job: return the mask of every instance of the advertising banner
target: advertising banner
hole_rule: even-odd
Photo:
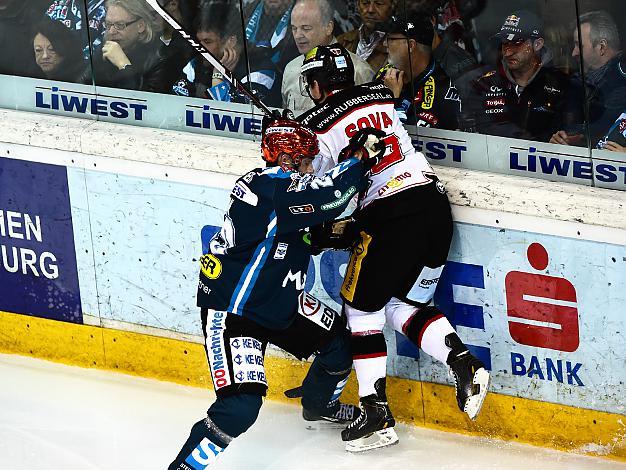
[[[66,168],[62,166],[0,158],[0,310],[77,323],[82,323],[82,314],[68,185]]]
[[[0,107],[92,119],[103,121],[255,140],[261,134],[262,114],[253,114],[254,108],[245,104],[206,100],[173,95],[134,91],[0,75],[0,86],[4,89],[14,89],[12,94],[0,95]],[[507,174],[621,190],[626,190],[626,159],[623,153],[594,150],[592,156],[586,147],[567,146],[471,133],[409,126],[408,130],[411,135],[415,148],[424,153],[432,164]]]
[[[622,339],[626,321],[622,313],[626,305],[626,246],[560,236],[557,229],[550,235],[457,222],[447,265],[439,281],[435,301],[448,317],[462,339],[493,373],[493,390],[506,394],[573,406],[584,405],[598,410],[625,413],[623,398],[626,394],[626,344]],[[222,224],[229,193],[229,189],[91,171],[86,171],[85,177],[89,206],[94,248],[98,303],[101,317],[197,335],[201,330],[198,310],[195,304],[200,258],[210,239]],[[400,334],[387,331],[389,373],[394,376],[440,383],[450,383],[446,367],[420,352]],[[305,289],[335,308],[340,309],[339,291],[348,260],[347,252],[327,251],[312,260],[306,276]],[[388,269],[393,269],[394,260],[390,260]]]

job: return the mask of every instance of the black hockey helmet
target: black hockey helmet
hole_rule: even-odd
[[[354,66],[349,53],[344,47],[337,43],[326,46],[318,46],[310,50],[306,55],[301,70],[301,74],[308,85],[315,79],[324,89],[329,90],[351,86],[355,85],[354,76]]]

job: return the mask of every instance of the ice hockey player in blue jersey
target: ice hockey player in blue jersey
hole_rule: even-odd
[[[264,128],[261,147],[267,167],[254,169],[238,179],[232,191],[221,231],[210,241],[208,253],[202,256],[198,292],[206,350],[216,397],[205,417],[193,426],[189,437],[169,469],[209,469],[232,440],[246,431],[255,421],[268,387],[264,366],[265,348],[269,342],[302,359],[317,353],[302,386],[302,402],[305,420],[324,419],[348,423],[359,408],[340,403],[338,399],[351,370],[352,358],[349,346],[350,335],[343,317],[303,291],[310,257],[309,234],[302,229],[331,220],[340,215],[354,195],[366,188],[365,169],[359,151],[320,177],[295,170],[311,166],[311,160],[319,153],[318,140],[313,132],[293,120],[277,119]]]

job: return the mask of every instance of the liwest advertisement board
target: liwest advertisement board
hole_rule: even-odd
[[[0,96],[0,107],[134,125],[240,138],[251,140],[260,137],[262,118],[250,105],[189,98],[172,95],[141,92],[0,75],[0,87],[15,91]],[[412,126],[408,128],[416,148],[435,164],[564,182],[621,190],[626,190],[626,153],[593,150],[591,155],[586,147],[566,146],[477,134]]]

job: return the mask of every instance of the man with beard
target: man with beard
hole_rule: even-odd
[[[499,32],[492,38],[500,42],[501,60],[497,67],[486,72],[476,79],[471,81],[460,90],[464,106],[464,117],[472,121],[464,124],[461,128],[474,128],[477,132],[492,135],[547,142],[552,134],[563,127],[563,109],[568,88],[568,79],[565,74],[556,70],[551,66],[552,54],[544,45],[543,27],[539,18],[531,12],[522,9],[507,16]]]
[[[337,37],[337,42],[369,63],[373,70],[377,71],[386,63],[387,57],[387,50],[383,43],[385,33],[376,30],[376,24],[387,22],[395,10],[396,0],[358,0],[358,11],[362,21],[361,27],[345,33]]]
[[[626,122],[623,114],[626,107],[626,65],[622,56],[620,35],[615,22],[606,11],[592,11],[580,16],[580,33],[581,43],[579,43],[579,32],[577,28],[573,29],[574,46],[572,56],[581,61],[584,72],[588,118],[580,115],[580,105],[572,100],[568,109],[573,115],[578,114],[578,127],[572,127],[568,130],[560,130],[553,135],[550,142],[565,145],[585,145],[583,122],[588,121],[590,139],[592,147],[615,151],[623,151],[626,144]],[[575,85],[582,89],[582,80],[580,75],[575,75],[574,80]]]

